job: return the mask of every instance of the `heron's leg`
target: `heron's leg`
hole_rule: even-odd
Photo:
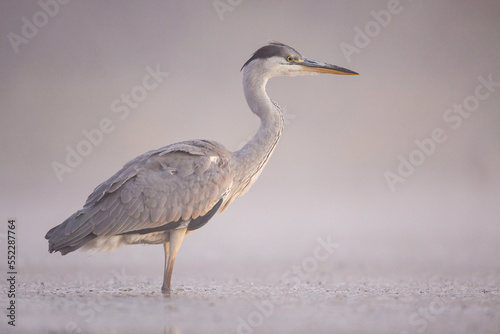
[[[186,228],[176,229],[169,232],[169,242],[164,244],[165,255],[164,278],[163,283],[161,291],[165,294],[170,293],[171,287],[171,280],[175,258],[178,251],[180,247],[187,230],[187,226]]]

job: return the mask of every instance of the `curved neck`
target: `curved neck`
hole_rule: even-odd
[[[260,118],[261,122],[259,129],[252,139],[242,148],[234,153],[235,163],[234,167],[235,175],[235,179],[242,182],[244,186],[243,191],[254,182],[267,162],[277,144],[282,133],[284,121],[281,109],[268,96],[265,89],[267,82],[269,78],[261,73],[250,64],[244,68],[243,82],[244,92],[248,104],[251,110]]]

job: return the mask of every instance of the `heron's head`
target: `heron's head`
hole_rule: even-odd
[[[259,74],[265,77],[270,78],[278,76],[290,76],[323,73],[327,73],[345,75],[357,75],[358,73],[344,68],[311,59],[305,58],[296,50],[284,44],[277,42],[271,42],[271,43],[258,49],[247,62],[243,65],[242,70],[250,70],[260,72]]]

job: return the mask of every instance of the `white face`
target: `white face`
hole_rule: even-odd
[[[279,76],[287,76],[308,75],[319,74],[311,71],[305,71],[301,65],[295,64],[286,58],[277,56],[265,59],[257,59],[252,62],[255,67],[259,66],[263,68],[267,73],[268,78]]]

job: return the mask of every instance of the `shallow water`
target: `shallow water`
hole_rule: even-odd
[[[79,273],[74,280],[60,280],[53,276],[38,276],[32,281],[18,283],[18,308],[15,329],[2,322],[2,333],[239,333],[424,333],[448,332],[459,333],[497,333],[500,326],[500,276],[457,275],[453,278],[422,275],[418,278],[393,275],[384,278],[375,274],[353,276],[336,268],[335,279],[325,279],[329,273],[323,270],[307,277],[305,281],[284,281],[272,274],[249,275],[251,279],[239,277],[228,279],[186,279],[184,283],[175,285],[170,297],[163,296],[159,291],[160,277],[137,277],[124,280],[111,279],[101,280]]]
[[[16,291],[16,327],[7,326],[7,318],[0,322],[0,333],[285,333],[500,333],[500,288],[499,231],[496,197],[472,210],[465,205],[457,205],[453,215],[418,208],[408,219],[398,218],[392,201],[388,208],[373,202],[373,210],[365,208],[360,217],[335,221],[323,219],[307,220],[306,213],[289,211],[280,212],[280,217],[270,217],[275,226],[259,225],[259,212],[245,209],[245,216],[231,210],[220,216],[217,224],[208,225],[203,231],[186,241],[177,257],[172,282],[174,290],[169,299],[160,294],[164,258],[162,246],[126,246],[114,252],[90,256],[80,251],[64,256],[48,253],[44,238],[45,228],[19,224],[19,261]],[[4,308],[9,303],[3,280],[0,307]],[[315,222],[328,228],[313,227]],[[432,201],[439,208],[443,203]]]

